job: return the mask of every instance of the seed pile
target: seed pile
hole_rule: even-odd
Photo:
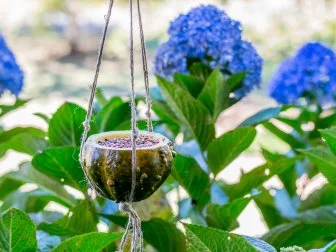
[[[114,148],[131,148],[132,146],[131,135],[127,137],[111,138],[98,141],[98,144],[104,146]],[[159,143],[159,140],[148,136],[146,135],[139,135],[137,138],[136,143],[136,147],[142,148],[147,147],[149,147],[155,145]]]

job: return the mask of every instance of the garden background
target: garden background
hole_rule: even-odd
[[[59,1],[55,0],[2,0],[0,4],[0,31],[6,38],[25,74],[24,90],[19,97],[32,100],[28,104],[5,117],[0,121],[4,129],[16,126],[34,126],[46,130],[48,126],[42,118],[36,117],[33,113],[42,113],[50,116],[67,100],[86,107],[87,99],[94,72],[97,48],[104,22],[103,16],[106,10],[106,1],[84,0]],[[180,14],[202,4],[214,4],[227,13],[232,18],[240,21],[244,29],[243,38],[252,42],[264,61],[261,89],[256,90],[239,102],[222,113],[216,123],[216,132],[218,136],[235,128],[248,117],[263,109],[276,106],[276,102],[267,96],[267,88],[271,77],[282,60],[292,55],[306,42],[319,40],[332,48],[336,49],[336,20],[333,16],[336,11],[336,0],[285,0],[281,1],[251,0],[203,1],[187,0],[183,1],[175,0],[143,0],[143,20],[149,57],[150,69],[152,69],[156,50],[167,38],[167,30],[170,22]],[[112,15],[104,59],[99,82],[99,86],[107,97],[118,95],[130,96],[129,71],[128,30],[129,26],[127,1],[116,1]],[[241,175],[264,163],[264,157],[260,152],[261,147],[270,151],[284,153],[290,150],[290,146],[277,138],[263,128],[258,128],[258,136],[251,146],[222,172],[218,176],[229,184],[237,183]],[[255,202],[251,201],[238,218],[239,227],[233,231],[238,234],[260,237],[269,230]],[[21,161],[30,160],[32,156],[9,150],[6,155],[0,159],[0,175],[16,169]],[[305,188],[305,178],[299,179],[296,183],[301,199],[306,199],[313,191],[322,187],[328,181],[321,174],[314,177]],[[136,42],[136,92],[143,94],[141,69],[140,46]],[[269,190],[282,188],[282,184],[276,176],[263,185]],[[47,209],[66,213],[67,209],[51,202]],[[1,104],[11,104],[14,98],[9,95],[1,98]],[[175,202],[177,197],[173,191],[167,194],[168,202]],[[151,86],[157,86],[157,80],[151,75]],[[102,224],[99,229],[106,230],[106,226]],[[22,190],[32,189],[29,184]]]

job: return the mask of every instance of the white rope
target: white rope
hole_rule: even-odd
[[[134,46],[133,23],[133,0],[129,0],[130,22],[130,62],[131,84],[131,98],[132,130],[131,134],[132,148],[132,178],[131,191],[129,197],[128,203],[121,203],[119,209],[127,213],[129,217],[127,226],[126,231],[123,236],[122,241],[119,247],[119,251],[122,252],[126,244],[127,237],[129,236],[129,230],[132,225],[132,235],[131,252],[137,252],[139,246],[141,243],[140,251],[143,251],[142,240],[139,244],[139,237],[141,241],[142,239],[141,220],[137,214],[132,208],[131,203],[133,202],[136,184],[136,170],[137,166],[136,147],[136,142],[138,135],[138,131],[136,121],[135,81],[134,78]]]
[[[146,93],[146,101],[147,109],[146,113],[147,119],[147,127],[149,132],[152,132],[153,130],[152,118],[151,111],[151,105],[152,103],[150,93],[149,85],[148,70],[147,55],[145,42],[144,35],[142,20],[141,9],[140,4],[140,0],[137,0],[137,6],[139,23],[140,33],[141,48],[142,56],[143,69],[144,77],[144,81]]]
[[[104,49],[107,32],[109,24],[113,6],[114,0],[110,0],[109,4],[108,11],[105,17],[105,24],[103,33],[98,51],[98,55],[95,74],[92,86],[91,85],[91,90],[88,107],[85,121],[83,122],[84,130],[81,139],[80,153],[79,158],[80,156],[80,161],[82,164],[82,152],[84,148],[85,141],[87,140],[88,133],[90,130],[90,125],[92,114],[93,101],[94,101],[96,91],[97,87],[97,83],[98,79],[103,56]]]

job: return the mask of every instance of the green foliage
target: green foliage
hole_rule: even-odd
[[[202,150],[206,149],[206,148],[214,136],[215,133],[214,126],[212,123],[211,116],[209,112],[205,106],[199,101],[192,97],[189,93],[179,86],[173,85],[167,81],[159,78],[158,80],[161,91],[167,102],[170,107],[180,122],[182,122],[182,126],[185,127],[188,132],[193,135]]]
[[[78,159],[79,153],[79,149],[69,146],[67,147],[51,148],[45,151],[34,156],[32,163],[35,168],[41,172],[51,177],[60,182],[78,189],[82,190],[86,190],[87,186],[86,182],[85,182],[83,170],[82,170]]]
[[[123,233],[88,233],[83,235],[75,236],[65,241],[51,251],[55,252],[72,251],[74,252],[76,251],[89,252],[99,252],[109,245],[110,244],[121,238],[122,234]]]
[[[0,118],[13,111],[25,105],[28,101],[29,100],[26,100],[16,99],[15,103],[12,105],[0,105]]]
[[[328,180],[331,184],[336,185],[336,157],[328,150],[323,147],[318,147],[316,148],[315,148],[303,151],[304,150],[300,151],[305,154],[311,161],[313,163],[316,165]]]
[[[1,214],[0,219],[0,247],[1,251],[12,251],[31,252],[36,251],[37,247],[36,234],[36,229],[31,219],[23,212],[19,210],[15,209],[11,209]]]
[[[185,244],[185,238],[181,231],[178,230],[174,224],[167,222],[163,220],[154,218],[148,221],[142,221],[142,227],[144,238],[146,241],[159,251],[165,251],[170,252],[179,251],[183,252],[186,251]],[[122,216],[112,215],[104,215],[103,217],[107,218],[114,223],[122,227],[125,227],[128,219]]]
[[[209,226],[225,230],[232,230],[237,227],[239,226],[237,219],[238,217],[248,204],[251,200],[250,196],[249,198],[244,198],[238,199],[229,204],[221,206],[221,205],[216,204],[212,204],[208,205],[207,210],[207,214],[206,219]]]
[[[30,127],[26,128],[19,127],[0,133],[0,157],[4,156],[8,150],[13,150],[17,152],[33,155],[47,148],[48,143],[45,139],[46,135],[42,130],[35,128]]]
[[[78,146],[80,143],[82,131],[83,131],[82,124],[85,119],[86,111],[82,108],[75,104],[71,103],[66,103],[60,107],[53,116],[50,120],[49,125],[48,133],[49,141],[51,146]]]
[[[250,244],[243,238],[237,235],[233,234],[217,229],[188,224],[184,224],[185,229],[186,229],[187,249],[188,252],[209,251],[217,252],[234,251],[242,251],[251,252],[258,251],[255,247]]]
[[[251,145],[256,135],[256,130],[252,127],[247,127],[245,128],[239,128],[227,133],[220,137],[212,141],[207,150],[208,152],[208,158],[209,166],[213,173],[216,175],[241,154],[245,150]],[[222,151],[219,156],[219,150]]]
[[[40,229],[53,235],[64,236],[69,236],[88,233],[88,232],[92,232],[97,231],[98,218],[97,213],[94,207],[91,202],[87,200],[83,200],[78,203],[67,215],[57,220],[52,224],[44,222],[39,225],[39,229]]]
[[[320,248],[324,251],[333,251],[336,237],[336,220],[335,216],[336,192],[335,186],[336,170],[336,139],[334,107],[326,111],[313,107],[285,106],[264,109],[241,123],[238,127],[218,136],[215,126],[220,115],[223,123],[227,123],[225,110],[237,102],[230,94],[239,87],[247,73],[236,74],[228,78],[218,70],[211,71],[200,64],[192,66],[191,75],[175,74],[173,82],[158,78],[159,90],[153,90],[154,130],[163,133],[172,140],[178,139],[172,173],[159,192],[144,203],[134,204],[143,219],[142,225],[146,249],[163,252],[180,251],[256,251],[274,252],[281,248],[289,250],[294,246],[300,246],[304,249]],[[120,215],[116,204],[95,196],[87,182],[78,160],[80,142],[86,111],[78,105],[66,102],[49,118],[42,114],[35,114],[49,124],[47,132],[33,127],[19,127],[0,131],[0,157],[12,150],[30,155],[31,159],[19,166],[17,170],[8,172],[0,177],[0,211],[4,211],[1,218],[0,233],[0,250],[9,250],[8,246],[18,246],[13,251],[36,251],[37,245],[41,251],[114,251],[122,234],[115,232],[125,227],[127,218]],[[121,97],[106,98],[100,92],[99,103],[94,108],[90,134],[107,131],[130,128],[130,115],[129,100]],[[255,203],[270,230],[262,237],[263,241],[256,238],[228,233],[239,226],[238,218],[250,203]],[[220,173],[253,145],[253,150],[260,148],[260,155],[266,160],[262,164],[241,174],[239,181],[228,185]],[[298,180],[306,185],[318,174],[327,178],[328,182],[302,200]],[[268,137],[276,143],[285,142],[288,150],[278,153],[270,147],[256,146],[259,131],[272,133]],[[0,117],[26,103],[18,100],[14,106],[1,106]],[[177,214],[174,215],[165,195],[168,191],[175,197]],[[266,182],[275,177],[282,182],[283,188],[275,189],[268,187]],[[139,128],[145,128],[142,106],[138,104]],[[110,233],[98,233],[101,223],[108,226]],[[65,210],[60,213],[57,207],[51,211],[50,206],[55,204]],[[18,238],[22,229],[27,230]],[[192,224],[184,224],[186,219]],[[31,220],[22,210],[30,215]],[[21,210],[12,209],[13,206]]]

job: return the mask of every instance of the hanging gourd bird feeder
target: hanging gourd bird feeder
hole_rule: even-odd
[[[127,202],[131,193],[132,183],[132,162],[131,131],[115,131],[90,136],[84,145],[83,156],[83,165],[87,178],[94,189],[103,197],[119,202]],[[170,174],[174,151],[173,151],[171,142],[165,137],[160,134],[146,131],[140,131],[137,140],[136,145],[136,161],[137,165],[136,170],[136,182],[133,201],[140,201],[146,199],[158,189]]]
[[[105,17],[105,24],[102,39],[99,48],[96,69],[90,95],[86,118],[83,124],[84,128],[81,145],[79,158],[84,172],[88,181],[92,187],[98,194],[106,198],[120,203],[119,209],[128,214],[129,218],[124,235],[119,246],[118,252],[122,252],[125,247],[128,235],[132,234],[131,252],[143,251],[143,235],[141,229],[141,221],[138,215],[132,206],[132,202],[144,200],[154,193],[162,184],[170,174],[174,152],[171,142],[165,137],[160,134],[153,132],[152,118],[151,113],[151,100],[149,88],[148,69],[145,42],[141,15],[140,0],[136,0],[141,48],[142,62],[144,77],[144,85],[146,93],[146,107],[147,125],[148,131],[139,131],[137,128],[137,115],[134,72],[134,52],[133,19],[133,0],[129,0],[130,20],[130,34],[129,38],[130,46],[131,106],[131,131],[115,131],[92,135],[88,138],[94,101],[107,33],[114,1],[110,0],[109,4],[108,11]]]

